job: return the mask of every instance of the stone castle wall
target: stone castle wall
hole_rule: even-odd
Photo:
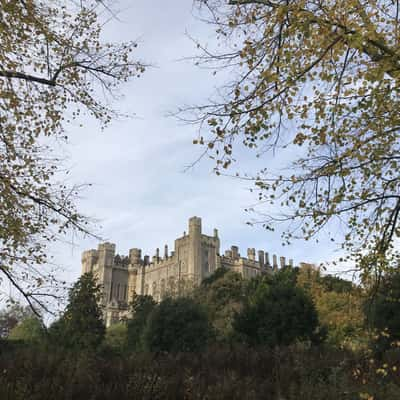
[[[216,228],[212,236],[208,236],[202,233],[201,218],[192,216],[189,220],[189,229],[187,235],[185,231],[183,236],[175,240],[174,249],[170,254],[166,245],[162,255],[157,247],[155,255],[151,258],[147,255],[142,257],[141,250],[136,248],[131,249],[128,256],[120,256],[115,253],[115,245],[111,243],[103,243],[99,245],[97,250],[89,250],[82,253],[82,273],[92,272],[103,289],[102,305],[105,311],[105,319],[107,327],[128,314],[128,305],[135,293],[141,295],[152,295],[158,302],[167,294],[177,294],[186,289],[200,284],[202,280],[209,276],[219,267],[225,267],[239,273],[245,278],[251,278],[263,273],[269,273],[278,268],[277,257],[273,256],[271,265],[268,254],[260,250],[256,259],[256,250],[250,247],[247,251],[247,257],[241,257],[238,247],[232,246],[224,255],[220,255],[220,242]],[[280,257],[280,267],[286,265],[285,257]],[[293,265],[293,261],[289,260],[289,265]]]

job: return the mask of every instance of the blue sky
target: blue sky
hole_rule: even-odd
[[[70,170],[70,183],[92,183],[91,187],[84,192],[79,202],[80,211],[100,221],[98,232],[106,239],[117,244],[119,254],[127,254],[129,248],[138,247],[146,254],[153,255],[156,247],[162,248],[167,243],[172,250],[174,240],[186,230],[188,217],[195,215],[203,217],[203,232],[211,234],[214,227],[218,228],[221,240],[221,252],[233,245],[238,245],[242,254],[246,254],[247,247],[253,247],[300,261],[319,262],[330,259],[335,255],[333,246],[321,235],[319,243],[295,242],[290,246],[282,247],[279,234],[245,224],[252,217],[243,210],[256,202],[256,195],[249,192],[249,184],[231,178],[215,176],[212,172],[214,164],[205,158],[188,171],[182,171],[200,155],[201,148],[191,143],[196,136],[196,128],[166,117],[168,111],[174,111],[183,104],[193,104],[206,101],[216,87],[227,78],[221,74],[213,76],[209,71],[201,70],[190,61],[177,61],[196,54],[196,48],[185,32],[205,43],[213,43],[215,39],[213,28],[195,18],[191,1],[171,0],[167,2],[138,0],[131,2],[121,0],[119,19],[110,21],[105,27],[104,39],[116,41],[139,39],[138,58],[154,65],[141,77],[121,87],[122,98],[114,104],[119,110],[136,114],[135,118],[114,121],[105,131],[101,131],[96,122],[88,118],[83,120],[84,127],[79,129],[78,124],[66,127],[71,141],[66,148]],[[56,245],[52,250],[55,262],[63,267],[67,280],[71,282],[80,275],[80,257],[83,250],[97,246],[96,239],[75,237]],[[241,171],[250,170],[255,167],[254,154],[242,156]],[[282,154],[256,161],[262,166],[282,163]]]

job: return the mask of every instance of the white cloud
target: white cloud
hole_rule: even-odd
[[[219,229],[223,250],[233,244],[239,245],[243,255],[248,247],[254,247],[277,253],[299,261],[320,261],[332,255],[332,248],[326,242],[323,246],[299,242],[288,248],[281,248],[279,235],[267,232],[260,227],[250,227],[245,223],[250,217],[242,210],[257,199],[246,190],[247,185],[229,178],[217,177],[211,173],[213,165],[209,160],[202,161],[186,173],[182,172],[185,166],[197,158],[201,149],[191,144],[196,130],[190,126],[183,126],[172,119],[165,118],[165,113],[183,103],[191,103],[206,99],[220,78],[198,69],[191,63],[173,61],[193,55],[196,50],[193,44],[185,35],[186,30],[207,41],[213,39],[213,32],[210,27],[195,20],[191,14],[190,2],[174,0],[166,2],[152,2],[141,0],[135,2],[120,17],[123,22],[113,21],[107,26],[105,37],[110,40],[132,40],[141,37],[137,53],[141,59],[155,63],[156,67],[149,69],[141,78],[126,85],[123,89],[124,99],[117,105],[121,110],[136,113],[138,118],[115,122],[105,131],[101,133],[95,121],[84,120],[84,128],[73,126],[69,129],[70,143],[68,150],[72,167],[70,179],[76,182],[90,182],[94,185],[85,192],[85,198],[80,201],[82,211],[101,220],[103,236],[117,244],[117,251],[126,254],[129,248],[140,247],[151,256],[156,247],[162,248],[166,242],[172,250],[174,239],[187,229],[187,219],[194,214],[203,217],[204,231],[210,233],[214,227]],[[98,245],[93,239],[75,240],[75,248],[61,243],[54,248],[55,259],[66,268],[66,275],[70,282],[80,275],[80,252]],[[259,162],[275,163],[274,159],[264,160]]]

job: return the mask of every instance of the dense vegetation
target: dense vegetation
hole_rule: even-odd
[[[315,267],[283,268],[273,275],[267,275],[248,281],[232,271],[220,269],[184,298],[167,297],[158,305],[148,296],[136,296],[132,304],[132,314],[129,319],[105,329],[98,304],[99,289],[90,274],[83,275],[70,291],[69,303],[64,314],[47,329],[37,317],[25,313],[1,343],[0,362],[0,399],[7,399],[200,399],[398,399],[400,395],[398,323],[400,291],[398,276],[386,278],[385,287],[372,299],[364,300],[364,289],[338,278],[321,275]]]

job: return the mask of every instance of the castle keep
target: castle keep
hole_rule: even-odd
[[[109,243],[103,243],[99,245],[97,250],[89,250],[82,253],[82,273],[92,272],[103,289],[102,304],[104,308],[105,320],[107,326],[127,315],[129,303],[135,293],[141,295],[152,295],[158,302],[167,294],[179,293],[189,286],[195,286],[200,284],[202,280],[210,275],[219,267],[225,267],[239,273],[245,278],[250,278],[262,273],[268,273],[278,268],[277,256],[273,255],[271,264],[268,253],[258,250],[257,258],[255,249],[250,247],[247,251],[247,257],[242,257],[237,246],[232,246],[224,255],[220,255],[220,242],[217,229],[214,229],[213,236],[209,236],[202,233],[201,218],[193,217],[189,219],[188,233],[184,232],[183,236],[175,240],[174,250],[169,252],[166,244],[162,255],[157,247],[155,255],[151,258],[147,255],[142,256],[141,250],[137,248],[130,249],[129,256],[115,255],[115,244]],[[286,265],[285,257],[280,257],[280,267]],[[293,265],[293,261],[289,260],[289,265]]]

